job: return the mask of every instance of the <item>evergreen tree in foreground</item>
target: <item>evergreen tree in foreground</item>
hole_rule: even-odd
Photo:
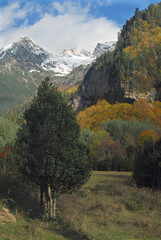
[[[23,175],[39,185],[41,190],[41,208],[45,210],[47,219],[55,218],[56,199],[60,194],[74,190],[78,188],[85,183],[90,175],[90,168],[89,163],[87,160],[85,147],[80,139],[80,130],[78,125],[77,125],[75,113],[62,96],[62,94],[54,87],[49,83],[49,78],[46,78],[39,87],[38,90],[37,96],[35,96],[29,108],[24,113],[24,122],[17,134],[17,139],[15,147],[15,153],[18,163],[19,169]]]

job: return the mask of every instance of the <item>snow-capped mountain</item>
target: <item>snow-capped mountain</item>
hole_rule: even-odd
[[[94,50],[93,55],[97,57],[101,55],[107,51],[113,51],[115,49],[116,41],[110,41],[112,42],[98,43],[95,49]]]
[[[1,49],[0,50],[0,103],[1,101],[0,110],[0,116],[4,114],[18,105],[24,102],[24,100],[29,98],[35,94],[38,86],[43,79],[47,76],[49,76],[52,82],[58,86],[67,86],[71,85],[78,84],[82,81],[89,68],[91,63],[96,59],[96,56],[92,54],[85,50],[79,50],[74,48],[69,50],[65,50],[59,55],[54,54],[49,52],[45,50],[38,44],[29,38],[25,36],[18,41]]]
[[[20,39],[21,40],[1,49],[0,52],[0,60],[4,60],[7,56],[14,58],[17,61],[23,65],[28,68],[36,67],[40,67],[43,62],[50,57],[50,53],[46,51],[42,48],[35,42],[29,38],[28,37],[20,38]]]
[[[45,50],[41,47],[35,42],[29,38],[28,37],[24,37],[19,40],[19,41],[12,44],[0,50],[0,60],[3,61],[8,56],[12,58],[28,69],[30,73],[37,71],[37,72],[44,71],[50,71],[54,72],[56,76],[64,76],[68,74],[75,68],[81,65],[87,66],[85,65],[87,65],[95,60],[95,56],[92,56],[88,51],[84,50],[72,49],[68,50],[64,50],[62,54],[58,55],[55,55]]]
[[[81,65],[86,66],[91,63],[95,60],[97,56],[99,56],[108,50],[113,50],[115,46],[115,42],[98,43],[92,55],[88,50],[81,50],[74,48],[69,50],[65,50],[59,55],[54,54],[49,52],[45,50],[37,43],[32,40],[28,37],[23,37],[18,41],[10,45],[0,49],[0,61],[4,62],[8,68],[9,64],[18,63],[22,66],[26,68],[30,73],[37,72],[41,72],[43,71],[48,72],[52,72],[56,76],[64,76],[70,73],[72,70]]]

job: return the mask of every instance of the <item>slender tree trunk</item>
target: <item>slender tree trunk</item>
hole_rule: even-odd
[[[48,207],[47,205],[48,211],[48,220],[50,220],[54,218],[53,209],[53,201],[51,189],[50,184],[48,184],[48,185],[47,189],[48,187],[47,192],[47,201],[48,205],[47,203]]]
[[[54,193],[53,206],[53,217],[55,220],[56,216],[56,206],[57,200],[55,195]]]
[[[51,189],[50,185],[48,185],[48,201],[49,207],[48,205],[49,209],[49,220],[53,218],[53,203]]]
[[[40,198],[41,210],[43,210],[43,212],[42,212],[43,214],[45,209],[45,215],[46,219],[50,221],[51,220],[56,218],[56,196],[54,193],[54,199],[53,197],[50,184],[49,182],[45,187],[42,181],[40,187]],[[45,196],[44,194],[45,192]]]

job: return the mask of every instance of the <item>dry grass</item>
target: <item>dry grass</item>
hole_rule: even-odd
[[[61,196],[59,202],[62,216],[73,224],[75,229],[83,231],[91,240],[130,240],[134,239],[147,240],[152,240],[161,239],[161,192],[153,192],[149,189],[139,189],[135,187],[131,177],[131,173],[105,172],[94,172],[89,182],[76,193]]]

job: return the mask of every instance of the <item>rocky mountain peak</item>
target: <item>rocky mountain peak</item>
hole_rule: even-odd
[[[75,48],[71,48],[73,49],[66,50],[66,49],[62,52],[62,56],[70,56],[85,57],[91,57],[91,53],[88,51],[84,49],[80,49],[82,50]]]
[[[24,38],[20,38],[18,42],[16,42],[12,45],[12,49],[15,48],[15,50],[18,50],[23,47],[23,48],[27,48],[25,49],[31,50],[35,48],[40,48],[38,44],[37,44],[32,40],[28,37],[22,37]]]
[[[116,41],[110,41],[112,42],[98,43],[95,49],[94,50],[93,55],[97,57],[109,50],[109,51],[113,51],[115,49]]]
[[[0,50],[0,59],[4,59],[6,55],[7,55],[14,58],[17,61],[28,68],[32,68],[34,66],[35,68],[35,65],[40,66],[44,60],[46,60],[50,55],[50,53],[49,53],[41,47],[35,42],[28,37],[26,36],[21,38],[16,42]]]
[[[28,37],[23,37],[25,38],[20,38],[20,40],[18,42],[14,43],[12,47],[12,52],[14,47],[15,48],[15,52],[21,51],[23,50],[24,52],[24,50],[30,53],[30,54],[32,53],[36,55],[42,55],[40,54],[47,55],[48,57],[49,53],[48,52],[38,45],[38,44]]]
[[[19,42],[25,43],[23,42],[28,42],[29,43],[30,42],[35,44],[38,45],[36,42],[27,36],[23,36],[25,37],[21,37],[18,42],[21,43]]]

